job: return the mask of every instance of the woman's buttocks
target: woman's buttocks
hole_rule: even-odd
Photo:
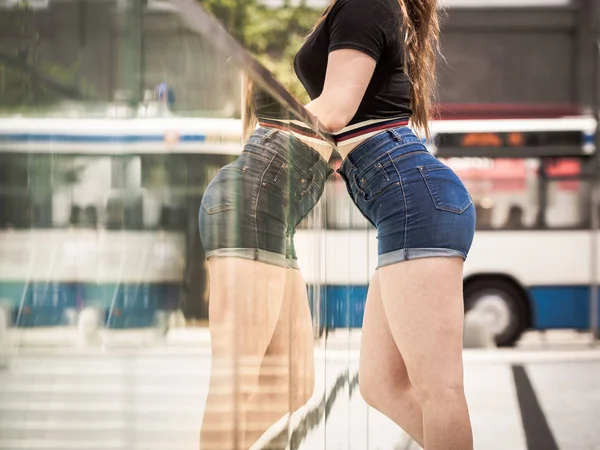
[[[201,238],[207,252],[229,248],[251,248],[286,255],[290,237],[294,234],[295,227],[313,208],[323,193],[325,182],[332,171],[318,153],[274,129],[260,128],[249,138],[240,156],[233,162],[222,168],[208,186],[203,196],[199,217]]]
[[[430,153],[421,141],[409,128],[404,127],[386,131],[366,141],[349,154],[339,171],[347,183],[349,192],[360,211],[378,230],[379,255],[404,249],[449,249],[466,258],[473,236],[475,221],[475,213],[469,193],[457,175],[447,166]]]

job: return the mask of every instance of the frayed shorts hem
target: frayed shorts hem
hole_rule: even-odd
[[[296,259],[291,259],[281,254],[261,249],[245,248],[223,248],[210,251],[205,255],[207,260],[212,257],[229,257],[253,260],[268,264],[286,268],[299,269],[298,263]]]
[[[376,269],[401,262],[417,259],[436,257],[459,257],[466,261],[466,255],[459,251],[453,249],[437,248],[408,248],[396,250],[378,256],[378,265]]]

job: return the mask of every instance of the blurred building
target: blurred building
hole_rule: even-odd
[[[448,16],[443,27],[442,44],[447,63],[441,65],[440,80],[442,101],[446,103],[463,102],[571,104],[586,107],[593,103],[594,31],[594,0],[567,1],[563,0],[500,1],[447,0]]]
[[[594,24],[594,0],[442,0],[441,4],[447,11],[442,34],[442,50],[447,62],[440,65],[440,95],[443,103],[521,103],[570,104],[581,106],[590,106],[593,98]],[[328,0],[297,0],[288,2],[293,5],[302,4],[313,7],[323,7],[328,4]],[[275,7],[285,4],[284,0],[263,0],[265,4]]]
[[[441,3],[447,9],[442,38],[443,52],[447,62],[440,65],[440,94],[443,103],[535,103],[589,106],[593,98],[594,24],[594,0],[446,0]],[[48,3],[38,2],[34,20],[43,60],[67,68],[77,66],[78,74],[94,97],[108,101],[117,90],[130,91],[135,99],[142,99],[143,91],[165,81],[172,87],[176,100],[173,106],[175,111],[220,111],[226,115],[235,113],[239,103],[239,83],[225,59],[214,52],[211,45],[186,30],[167,2],[151,2],[141,17],[131,14],[131,20],[115,19],[120,3],[115,1],[92,2],[77,0],[60,0],[47,7]],[[19,21],[5,20],[0,28],[0,51],[32,45],[30,36],[20,36]],[[310,7],[320,8],[327,4],[327,0],[263,0],[269,5],[275,6],[303,4]],[[5,9],[0,14],[0,18],[14,14]]]
[[[169,87],[173,110],[183,115],[232,116],[238,112],[240,103],[239,70],[229,63],[226,56],[215,51],[213,44],[187,29],[168,3],[153,2],[139,10],[124,12],[122,2],[110,0],[97,2],[81,0],[60,0],[51,2],[31,2],[34,13],[24,13],[11,7],[12,1],[0,2],[0,61],[19,65],[22,70],[29,59],[30,71],[51,72],[54,79],[62,80],[66,87],[75,86],[79,93],[89,100],[105,102],[114,100],[115,93],[126,94],[134,104],[142,101],[145,91],[165,82]],[[75,79],[57,74],[75,73]],[[28,55],[20,59],[15,54]]]

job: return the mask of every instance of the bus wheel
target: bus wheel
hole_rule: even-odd
[[[465,307],[466,312],[474,310],[483,318],[491,331],[498,346],[513,346],[526,328],[527,318],[525,303],[522,292],[513,283],[500,279],[480,279],[467,284],[464,291]]]

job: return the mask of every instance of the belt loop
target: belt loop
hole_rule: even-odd
[[[272,138],[273,136],[278,130],[274,129],[271,129],[262,137],[260,142],[261,144],[265,144],[268,140]]]
[[[388,130],[394,139],[399,142],[402,142],[403,140],[402,136],[399,134],[396,128],[393,128]]]

